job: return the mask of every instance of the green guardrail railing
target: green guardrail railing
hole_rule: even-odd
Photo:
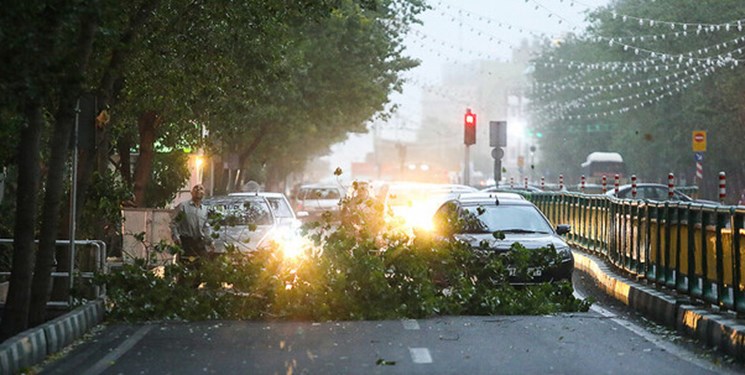
[[[745,207],[684,202],[615,199],[611,197],[568,192],[546,192],[527,195],[528,199],[535,203],[554,224],[571,224],[572,232],[566,236],[569,243],[603,258],[634,276],[646,279],[658,286],[673,290],[680,294],[739,313],[745,313]]]

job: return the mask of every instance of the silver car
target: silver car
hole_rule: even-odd
[[[329,212],[333,216],[338,216],[340,208],[340,204],[345,195],[344,189],[340,186],[329,184],[313,184],[301,186],[296,197],[297,207],[296,211],[298,215],[309,220],[319,220],[324,212]]]
[[[275,192],[236,192],[234,193],[230,193],[229,196],[258,196],[266,198],[275,217],[280,225],[286,225],[292,228],[297,228],[300,224],[296,214],[287,198],[283,193]]]
[[[208,208],[210,221],[215,237],[215,251],[219,253],[225,252],[229,245],[235,246],[237,250],[245,252],[254,250],[266,244],[280,234],[280,226],[275,217],[266,198],[260,196],[252,195],[250,196],[219,196],[206,199],[202,202]]]

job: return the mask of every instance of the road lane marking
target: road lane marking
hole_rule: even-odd
[[[590,310],[595,312],[607,318],[611,321],[625,328],[641,337],[661,349],[671,354],[681,360],[692,364],[705,370],[715,372],[730,373],[728,370],[717,367],[706,361],[691,357],[690,352],[679,347],[656,334],[649,332],[644,328],[629,321],[619,318],[610,311],[594,304],[590,306]],[[573,294],[577,299],[584,299],[587,297],[575,290]]]
[[[417,320],[413,319],[407,319],[402,321],[404,329],[409,330],[419,330],[420,328],[419,324],[418,324]]]
[[[410,354],[414,363],[419,364],[425,364],[432,363],[432,358],[428,349],[429,348],[409,348]]]
[[[108,354],[101,359],[81,375],[97,375],[102,373],[128,351],[133,348],[135,344],[141,340],[155,325],[146,325],[136,331],[136,332]]]

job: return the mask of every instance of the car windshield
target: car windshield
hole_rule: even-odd
[[[518,233],[551,233],[552,229],[550,225],[535,207],[528,205],[475,205],[465,207],[461,215],[465,220],[465,232],[470,233],[491,233],[496,231]]]
[[[338,199],[342,198],[337,188],[305,188],[301,190],[300,195],[306,200]]]
[[[241,225],[272,225],[272,216],[268,205],[264,199],[251,199],[247,200],[231,199],[229,200],[218,200],[204,202],[209,208],[210,218],[217,221],[222,225],[232,226]]]
[[[270,206],[276,217],[283,218],[293,217],[291,209],[288,205],[285,199],[278,197],[267,197],[268,202]]]

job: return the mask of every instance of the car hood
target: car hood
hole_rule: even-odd
[[[214,241],[216,252],[225,252],[227,244],[234,244],[239,251],[252,251],[256,249],[267,241],[277,229],[276,225],[259,225],[254,230],[250,230],[248,226],[244,225],[238,225],[234,226],[225,226],[214,232],[219,236]]]
[[[566,247],[567,245],[562,238],[555,234],[541,233],[505,233],[505,238],[500,240],[493,237],[492,233],[476,234],[459,234],[455,235],[456,239],[466,242],[473,248],[481,248],[481,244],[484,240],[488,243],[489,249],[496,250],[501,252],[508,251],[515,242],[519,243],[527,249],[537,249],[553,245],[555,248]]]

